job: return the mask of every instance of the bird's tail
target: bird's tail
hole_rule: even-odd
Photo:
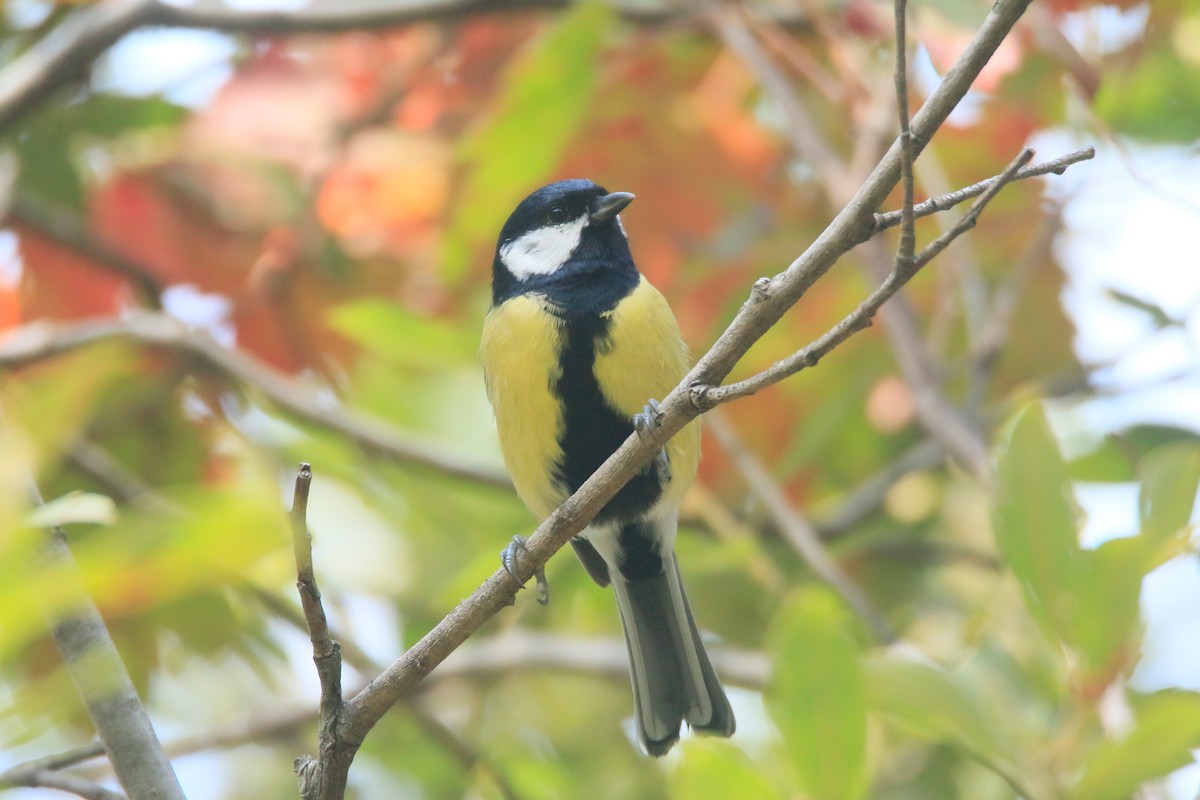
[[[663,571],[650,577],[625,578],[618,569],[610,571],[629,653],[639,739],[646,752],[653,756],[665,755],[678,740],[682,721],[687,721],[693,729],[727,737],[733,734],[736,724],[728,700],[704,648],[684,591],[673,551],[663,556]]]

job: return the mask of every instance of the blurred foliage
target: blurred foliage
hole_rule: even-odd
[[[939,458],[912,461],[929,435],[888,339],[878,328],[860,335],[799,377],[726,408],[731,423],[902,638],[886,649],[808,573],[716,443],[707,441],[700,485],[688,498],[678,550],[698,620],[717,637],[770,658],[768,684],[734,691],[740,731],[732,741],[689,740],[661,763],[642,758],[631,741],[626,678],[525,668],[439,681],[371,732],[352,774],[356,797],[885,798],[1123,798],[1189,762],[1200,741],[1200,696],[1179,689],[1143,694],[1128,686],[1141,655],[1142,580],[1165,562],[1194,556],[1190,524],[1200,471],[1200,438],[1176,427],[1147,425],[1063,447],[1053,420],[1089,392],[1090,367],[1076,360],[1053,241],[1057,212],[1036,181],[1008,187],[965,239],[905,290],[939,382],[997,444],[994,487],[982,487]],[[786,113],[712,26],[742,24],[854,179],[873,163],[893,138],[890,7],[848,0],[776,21],[772,3],[717,23],[705,15],[652,23],[593,1],[553,10],[469,14],[385,30],[240,38],[226,78],[204,97],[122,94],[119,74],[52,97],[0,135],[0,153],[18,166],[13,192],[24,208],[81,226],[95,248],[62,241],[44,216],[16,215],[0,231],[0,326],[123,317],[146,298],[95,250],[102,244],[163,288],[162,304],[226,346],[294,379],[289,390],[316,395],[332,419],[354,408],[468,463],[500,464],[476,356],[496,231],[515,202],[540,183],[581,175],[639,197],[623,216],[639,266],[667,295],[696,354],[718,337],[758,276],[783,270],[837,212],[806,154],[792,150]],[[512,493],[367,450],[318,420],[296,419],[233,376],[167,348],[97,344],[5,371],[0,387],[0,743],[14,761],[86,741],[92,732],[49,639],[45,619],[62,594],[39,561],[40,523],[66,523],[87,583],[161,729],[213,731],[312,703],[315,683],[303,636],[280,609],[296,606],[285,512],[294,462],[312,461],[316,475],[310,509],[319,577],[335,626],[379,662],[396,657],[496,568],[499,548],[533,523]],[[1189,144],[1200,134],[1200,19],[1188,5],[1052,1],[1035,7],[976,83],[972,110],[941,131],[918,163],[919,194],[932,196],[996,173],[1034,132],[1058,128],[1091,140],[1118,134]],[[554,601],[544,610],[523,594],[482,635],[515,628],[607,638],[620,648],[614,603],[565,555],[548,565]],[[256,736],[252,747],[213,751],[196,797],[289,797],[291,758],[315,745],[311,724]],[[841,262],[748,355],[733,378],[764,368],[834,325],[870,290],[863,247]],[[947,69],[988,9],[986,3],[943,0],[913,6],[910,34],[937,71]],[[1096,546],[1083,546],[1078,484],[1138,485],[1138,531]],[[0,5],[0,64],[57,30],[71,9],[34,1]],[[1167,327],[1185,324],[1138,296],[1112,295]],[[30,515],[29,476],[55,504]],[[1002,321],[997,357],[979,356]],[[940,220],[920,221],[919,240],[935,237]],[[1098,35],[1119,19],[1125,38]]]

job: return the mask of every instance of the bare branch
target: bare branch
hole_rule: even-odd
[[[525,581],[574,535],[581,531],[606,502],[644,465],[663,444],[703,410],[702,395],[719,384],[755,341],[763,335],[840,256],[870,236],[874,230],[874,211],[896,184],[899,176],[899,148],[895,144],[877,168],[813,245],[778,277],[758,281],[750,298],[726,331],[677,388],[662,401],[661,427],[651,436],[632,435],[581,487],[539,526],[527,542],[527,553],[518,566],[518,577]],[[357,746],[382,715],[486,621],[513,600],[514,588],[510,575],[502,567],[399,659],[347,703],[338,732],[343,742]],[[919,152],[961,98],[1028,5],[1029,0],[998,0],[980,29],[958,61],[912,121],[914,153]],[[348,772],[353,752],[329,761],[325,768]]]
[[[947,210],[967,200],[977,197],[1002,176],[997,175],[956,191],[927,200],[914,206],[914,216],[920,218]],[[1011,178],[1012,182],[1054,173],[1060,175],[1070,166],[1095,157],[1095,147],[1088,146],[1052,160],[1035,165],[1024,167]],[[875,214],[874,231],[880,231],[901,224],[902,210]]]
[[[347,774],[321,769],[319,764],[331,753],[344,748],[335,731],[344,705],[342,694],[342,661],[340,644],[331,638],[325,612],[313,570],[311,535],[307,526],[307,507],[312,477],[309,463],[300,463],[295,481],[293,504],[290,515],[292,526],[294,556],[297,570],[297,587],[313,651],[313,657],[321,687],[318,720],[319,757],[302,756],[295,759],[295,770],[299,777],[300,793],[305,800],[337,800],[345,795]]]
[[[887,644],[895,641],[895,635],[883,617],[857,585],[853,583],[827,551],[810,523],[792,504],[766,468],[744,445],[728,421],[716,410],[707,415],[710,429],[743,476],[748,487],[761,501],[788,542],[818,577],[842,596],[848,606],[866,622],[878,642]]]
[[[280,407],[302,419],[341,434],[365,449],[400,461],[431,468],[452,476],[504,488],[511,486],[508,476],[498,468],[469,461],[446,453],[443,448],[401,434],[375,419],[351,409],[331,407],[317,398],[312,391],[285,375],[243,352],[223,348],[202,331],[191,328],[173,317],[155,312],[139,312],[124,318],[97,320],[68,324],[34,322],[12,330],[0,344],[0,367],[15,367],[44,359],[94,343],[114,339],[129,340],[145,346],[163,347],[196,359],[201,365],[256,391]]]
[[[925,265],[955,238],[973,227],[984,207],[1000,188],[1013,180],[1017,170],[1031,158],[1033,152],[1027,149],[989,186],[963,218],[955,226],[932,242],[914,258],[911,269],[896,267],[868,298],[830,330],[809,345],[750,378],[723,386],[693,385],[690,389],[690,399],[698,408],[706,410],[729,401],[752,394],[804,369],[813,366],[830,351],[855,333],[870,326],[872,319],[882,305]]]
[[[434,713],[422,705],[415,695],[401,699],[401,704],[418,722],[425,731],[459,761],[465,771],[478,770],[487,773],[500,795],[507,800],[518,800],[519,796],[501,769],[482,753],[473,747]],[[307,623],[303,611],[290,604],[274,593],[257,587],[250,587],[254,597],[279,618],[300,630],[307,632]],[[350,639],[339,635],[331,627],[330,636],[339,642],[344,662],[351,665],[363,674],[379,674],[386,667],[376,662]],[[310,722],[316,718],[316,712],[309,712],[303,721]],[[172,744],[168,743],[168,752],[173,752]]]
[[[86,800],[128,800],[124,794],[112,791],[90,781],[69,774],[51,770],[45,769],[38,771],[24,772],[19,775],[19,781],[0,775],[0,787],[13,787],[48,788],[75,795]]]
[[[968,211],[956,224],[924,248],[914,261],[914,268],[918,269],[927,264],[947,247],[952,242],[961,235],[974,228],[982,211],[994,196],[1005,186],[1013,181],[1020,169],[1028,164],[1036,153],[1030,148],[1026,148],[1015,158],[998,178],[985,189]]]
[[[901,214],[901,232],[895,260],[895,269],[905,271],[914,269],[915,238],[914,191],[912,134],[910,128],[908,83],[907,74],[906,0],[894,0],[896,50],[894,75],[899,123],[901,168],[903,195]]]
[[[988,452],[982,438],[947,397],[921,337],[916,316],[902,294],[882,308],[886,335],[905,378],[914,390],[919,422],[934,436],[943,441],[951,455],[973,474],[984,475]],[[826,142],[791,85],[761,49],[750,31],[736,24],[741,18],[732,13],[725,14],[722,32],[728,44],[756,75],[765,89],[785,111],[789,120],[788,130],[793,149],[811,165],[827,197],[833,204],[845,204],[853,194],[853,174]],[[869,242],[867,267],[872,279],[881,282],[896,267],[902,273],[912,272],[915,247],[915,217],[912,210],[914,191],[913,163],[915,156],[909,117],[905,9],[903,5],[895,7],[897,43],[894,72],[894,104],[899,121],[900,176],[903,186],[904,225],[894,258],[884,257],[879,241]],[[869,128],[863,128],[855,148],[856,156],[866,152],[866,145],[874,138]]]
[[[845,253],[875,233],[875,211],[894,188],[900,176],[900,145],[896,142],[853,197],[810,248],[777,276],[757,282],[751,297],[722,336],[676,389],[663,399],[661,426],[652,436],[632,435],[580,489],[541,524],[527,543],[527,553],[517,566],[520,579],[527,579],[590,520],[671,436],[707,408],[703,397],[721,383],[744,354]],[[333,733],[333,747],[324,748],[329,739],[323,729],[318,780],[324,786],[343,786],[357,748],[380,717],[484,623],[512,601],[516,590],[508,573],[499,567],[494,574],[409,650],[343,706]],[[968,48],[911,122],[912,158],[917,156],[962,97],[1031,0],[998,0]],[[810,357],[823,355],[868,322],[875,309],[894,293],[902,281],[890,280],[869,298],[875,308],[825,335],[823,349],[811,351]],[[225,361],[246,357],[216,348],[214,353],[201,349],[195,353],[228,372],[233,371]],[[191,346],[180,344],[177,330],[163,344],[191,351]],[[14,339],[0,345],[0,364],[6,351],[13,351]],[[154,334],[165,331],[160,314]],[[160,4],[143,0],[142,6],[153,8]]]
[[[67,593],[65,605],[45,608],[56,646],[86,708],[120,783],[133,798],[153,797],[165,800],[185,800],[181,787],[103,620],[87,592],[63,530],[56,527],[48,531],[44,554],[47,577]],[[36,506],[42,504],[41,493],[31,481],[30,494]]]
[[[425,21],[450,20],[474,14],[515,12],[539,8],[565,8],[569,0],[342,0],[336,3],[311,4],[296,10],[259,10],[232,8],[224,3],[209,0],[183,5],[160,0],[107,0],[79,10],[0,72],[0,132],[6,129],[58,89],[85,77],[93,62],[126,33],[141,27],[181,27],[219,30],[231,33],[280,34],[373,29]],[[697,11],[668,2],[657,7],[638,2],[615,2],[616,9],[629,20],[650,24],[697,15]]]

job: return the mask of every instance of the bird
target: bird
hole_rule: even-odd
[[[610,192],[590,180],[574,179],[543,185],[520,202],[500,230],[493,262],[491,306],[484,321],[480,351],[487,394],[495,417],[501,452],[518,496],[539,521],[550,515],[635,431],[657,423],[658,403],[687,374],[688,356],[675,316],[661,293],[638,272],[619,214],[635,199],[629,192]],[[679,739],[683,721],[696,731],[727,738],[735,732],[731,705],[707,654],[686,595],[674,550],[679,506],[696,473],[700,447],[699,422],[693,421],[669,441],[657,457],[619,491],[571,543],[586,572],[600,585],[613,587],[628,652],[639,745],[649,756],[664,756]],[[508,569],[524,541],[519,536],[502,557]]]

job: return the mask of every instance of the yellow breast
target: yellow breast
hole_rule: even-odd
[[[559,439],[564,424],[561,406],[553,393],[553,387],[560,374],[559,361],[561,334],[559,321],[548,312],[544,298],[528,294],[510,299],[490,311],[484,322],[481,350],[489,400],[495,414],[502,453],[518,495],[535,516],[542,518],[548,515],[565,499],[551,478],[554,466],[560,455]]]
[[[536,294],[513,297],[491,310],[485,320],[481,348],[488,395],[495,414],[502,453],[518,495],[535,516],[545,518],[567,497],[552,476],[562,453],[559,441],[565,425],[562,408],[553,388],[561,376],[560,357],[564,334],[561,320],[550,313],[548,300]],[[651,398],[662,399],[687,374],[687,355],[674,317],[664,297],[645,279],[609,313],[608,335],[597,343],[593,370],[606,403],[615,411],[631,420]],[[678,503],[695,475],[699,457],[700,429],[694,422],[668,442],[673,477],[660,502]]]
[[[675,318],[666,300],[655,287],[643,278],[637,287],[611,311],[606,346],[597,350],[594,369],[600,387],[612,408],[629,417],[641,412],[648,399],[662,400],[685,376],[688,368],[688,356]],[[690,424],[669,441],[667,449],[672,469],[672,483],[665,489],[662,502],[678,503],[694,478],[698,465],[700,446],[700,427],[698,421]]]

